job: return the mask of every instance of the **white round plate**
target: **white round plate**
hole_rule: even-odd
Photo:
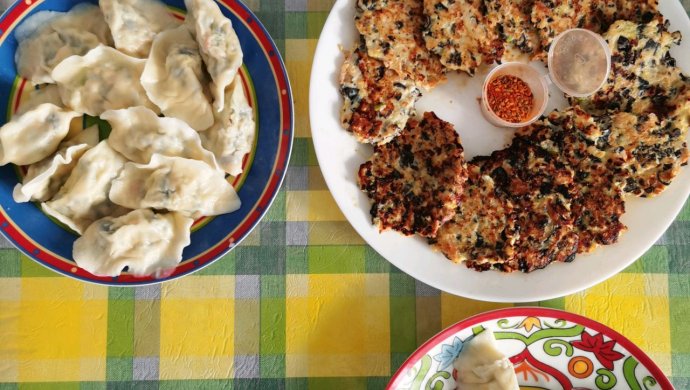
[[[380,254],[398,268],[423,282],[446,292],[475,299],[504,302],[523,302],[543,300],[566,295],[585,289],[618,273],[633,262],[652,246],[670,225],[690,194],[690,167],[685,167],[670,187],[663,194],[651,199],[628,197],[626,201],[626,213],[621,220],[629,227],[616,244],[598,248],[592,254],[578,255],[573,263],[558,263],[528,274],[518,273],[506,274],[492,271],[480,273],[450,262],[441,254],[433,251],[422,238],[406,237],[392,231],[380,233],[371,223],[369,199],[359,189],[356,182],[358,167],[372,155],[372,146],[360,144],[340,126],[339,115],[342,102],[338,90],[338,77],[343,58],[341,49],[351,49],[358,38],[354,24],[355,0],[337,0],[326,22],[318,43],[312,67],[310,90],[310,115],[312,135],[318,161],[328,186],[341,210],[358,233]],[[502,148],[510,142],[514,131],[493,127],[482,116],[477,101],[480,94],[483,77],[491,69],[487,68],[472,78],[465,75],[451,74],[448,82],[423,96],[416,106],[418,112],[433,111],[441,118],[452,123],[460,135],[468,159]],[[670,22],[671,30],[680,30],[684,38],[681,45],[672,49],[672,54],[686,75],[690,72],[690,20],[678,0],[660,0],[660,10]],[[552,89],[547,113],[553,108],[564,107],[565,101],[557,90]]]

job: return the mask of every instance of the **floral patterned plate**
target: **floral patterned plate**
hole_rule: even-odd
[[[624,336],[601,324],[581,316],[553,309],[517,307],[488,312],[471,317],[444,330],[429,340],[407,359],[393,377],[387,389],[428,389],[439,390],[454,389],[456,385],[453,363],[468,338],[488,328],[494,332],[499,347],[513,362],[521,389],[673,389],[668,379],[649,357]]]

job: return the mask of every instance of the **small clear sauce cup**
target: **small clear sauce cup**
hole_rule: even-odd
[[[486,119],[494,125],[499,127],[518,128],[526,126],[537,120],[544,112],[546,108],[548,100],[548,84],[546,76],[542,75],[538,70],[528,64],[517,62],[509,62],[498,66],[489,73],[486,78],[482,89],[481,108]],[[533,100],[531,110],[524,121],[516,123],[507,121],[499,117],[491,108],[488,101],[488,88],[490,83],[495,79],[505,75],[509,75],[517,77],[526,83],[529,87],[533,96]]]
[[[607,79],[611,68],[611,53],[608,45],[602,36],[586,29],[575,28],[567,30],[555,37],[548,51],[548,64],[550,79],[557,87],[568,95],[579,98],[588,97],[600,89]]]

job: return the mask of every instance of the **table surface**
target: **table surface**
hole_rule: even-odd
[[[204,270],[181,279],[153,286],[130,288],[103,287],[75,281],[52,272],[33,262],[2,240],[0,252],[0,388],[121,388],[314,388],[335,389],[382,388],[406,357],[428,338],[449,325],[480,312],[514,305],[479,302],[442,293],[398,271],[362,241],[339,211],[324,182],[314,155],[308,119],[309,72],[317,40],[333,0],[252,0],[247,3],[267,27],[282,51],[294,91],[296,139],[286,180],[271,210],[253,233],[231,253]],[[679,389],[690,389],[690,206],[689,202],[660,241],[627,270],[588,290],[558,299],[528,304],[567,310],[597,320],[624,334],[651,356]],[[682,0],[686,10],[690,11],[690,0]]]

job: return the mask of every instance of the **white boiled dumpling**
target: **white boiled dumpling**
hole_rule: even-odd
[[[196,130],[205,130],[213,124],[213,111],[205,92],[208,81],[203,69],[202,61],[197,44],[189,32],[183,25],[178,28],[161,32],[154,40],[148,60],[141,78],[141,82],[149,97],[161,110],[164,115],[177,118],[186,122]]]
[[[64,106],[60,97],[58,87],[54,84],[45,84],[37,88],[33,88],[30,90],[26,90],[22,95],[23,98],[13,116],[17,116],[34,109],[40,105],[46,103],[50,103],[59,107],[64,107]]]
[[[107,111],[101,115],[101,119],[108,121],[112,129],[108,139],[110,146],[131,161],[144,164],[149,162],[153,154],[161,154],[167,156],[176,156],[203,161],[217,169],[217,164],[213,154],[202,147],[198,132],[181,120],[174,118],[159,117],[150,109],[143,107],[133,107],[127,109]]]
[[[83,31],[88,31],[96,35],[101,43],[105,45],[112,45],[113,39],[109,28],[105,21],[103,12],[98,6],[88,3],[81,3],[76,5],[63,17],[53,20],[52,24],[56,29],[67,28],[76,28]]]
[[[147,58],[153,39],[161,31],[177,27],[180,23],[169,11],[165,4],[157,0],[100,0],[99,4],[112,33],[115,47],[126,54],[140,58]]]
[[[44,103],[31,110],[12,118],[10,122],[0,127],[0,165],[11,163],[18,165],[28,165],[39,161],[55,152],[59,144],[68,134],[71,120],[81,115],[73,111],[69,111],[50,103]]]
[[[214,97],[214,107],[217,111],[221,111],[224,105],[224,90],[231,83],[242,64],[243,56],[239,40],[233,28],[230,20],[224,16],[214,0],[185,0],[185,5],[187,9],[187,16],[185,23],[196,38],[200,52],[213,83],[212,88],[212,93]]]
[[[54,67],[67,57],[74,55],[83,55],[100,44],[110,44],[112,39],[110,33],[99,8],[91,4],[79,4],[67,13],[48,11],[41,11],[27,18],[16,30],[16,36],[19,43],[15,56],[15,61],[19,75],[36,83],[54,83],[51,73]]]
[[[237,210],[240,206],[240,200],[232,186],[225,180],[223,172],[214,169],[207,164],[199,161],[177,157],[170,157],[154,154],[149,164],[127,163],[119,177],[113,183],[110,192],[110,198],[113,202],[125,207],[134,209],[143,208],[165,209],[171,211],[179,211],[193,217],[219,215]]]
[[[93,222],[107,216],[119,216],[125,214],[127,210],[109,201],[108,194],[113,180],[121,171],[126,161],[124,157],[112,149],[105,140],[99,143],[81,156],[65,183],[51,201],[41,204],[44,211],[80,234]]]
[[[55,195],[65,182],[80,157],[89,149],[98,143],[98,127],[95,125],[83,131],[73,138],[61,143],[57,151],[52,155],[36,163],[30,165],[22,183],[15,186],[13,193],[13,197],[16,202],[41,201],[46,201]]]
[[[143,71],[146,61],[128,56],[110,47],[98,46],[90,51],[84,56],[72,56],[61,62],[53,71],[52,76],[56,80],[63,103],[74,110],[83,113],[93,116],[100,116],[105,110],[119,109],[134,106],[145,106],[157,111],[157,107],[149,100],[139,80]]]
[[[519,388],[513,364],[497,347],[494,334],[490,330],[486,330],[464,343],[462,351],[454,363],[454,367],[457,371],[457,390],[518,390]]]
[[[176,266],[182,258],[183,248],[190,244],[190,230],[193,220],[179,213],[159,214],[147,209],[139,209],[117,218],[107,217],[96,221],[87,228],[82,236],[75,241],[73,249],[73,257],[78,266],[95,275],[102,276],[118,276],[126,266],[129,272],[138,276],[161,273]]]
[[[253,110],[248,103],[238,74],[227,90],[223,109],[220,113],[216,113],[216,120],[213,126],[200,134],[203,146],[213,152],[219,165],[228,173],[235,176],[241,173],[243,157],[251,151],[255,135],[255,126]]]

